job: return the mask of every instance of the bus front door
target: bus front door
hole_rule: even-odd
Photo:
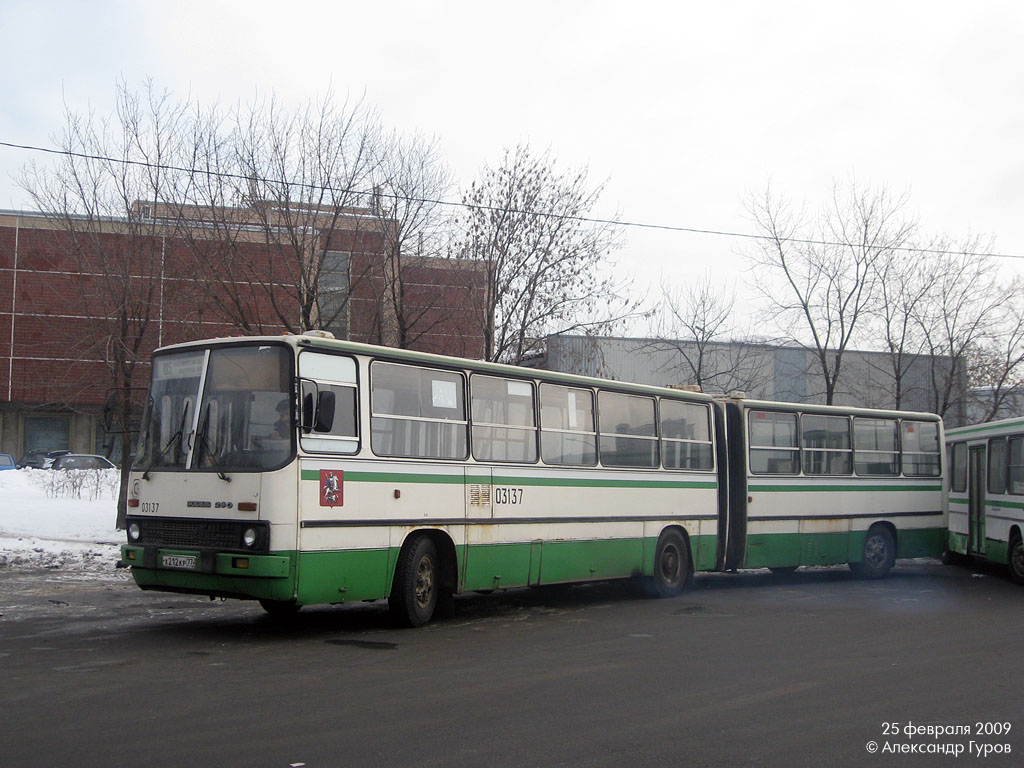
[[[968,497],[968,512],[969,516],[968,529],[968,554],[985,555],[985,503],[986,481],[986,449],[984,445],[970,447],[969,456]]]

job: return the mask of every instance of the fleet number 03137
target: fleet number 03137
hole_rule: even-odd
[[[499,505],[517,505],[522,503],[523,495],[523,488],[495,487],[495,503]]]

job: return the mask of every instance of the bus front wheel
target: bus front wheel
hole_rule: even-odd
[[[852,571],[860,577],[870,579],[877,579],[885,577],[894,565],[895,559],[895,543],[893,535],[888,528],[878,525],[869,529],[865,537],[862,549],[862,558],[860,562],[848,564]]]
[[[655,554],[654,571],[648,582],[650,595],[657,597],[672,597],[679,594],[686,585],[690,574],[690,554],[685,539],[678,531],[672,530],[663,532],[659,539]]]
[[[1024,542],[1019,534],[1015,534],[1010,541],[1008,563],[1010,576],[1013,581],[1018,584],[1024,584]]]
[[[440,570],[437,547],[429,537],[420,535],[405,545],[402,550],[396,568],[391,594],[388,600],[390,611],[395,620],[406,626],[417,627],[427,623],[433,615],[438,602]]]

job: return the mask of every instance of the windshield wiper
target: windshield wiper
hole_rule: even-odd
[[[188,414],[190,404],[186,402],[178,430],[172,435],[164,446],[154,457],[143,473],[142,479],[149,481],[149,473],[153,468],[165,455],[170,447],[177,441],[181,439]]]
[[[197,430],[196,439],[197,446],[199,450],[199,459],[201,462],[203,458],[212,456],[212,447],[207,439],[207,430],[209,422],[210,412],[210,407],[207,403],[200,420],[200,424]],[[231,482],[231,478],[226,475],[223,471],[219,470],[216,473],[218,477],[226,482]]]

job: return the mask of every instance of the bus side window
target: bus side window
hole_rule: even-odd
[[[307,425],[302,431],[300,444],[307,451],[351,454],[358,451],[359,439],[357,408],[357,377],[355,360],[349,357],[304,351],[299,356],[299,376],[303,380],[301,394],[302,422]],[[310,424],[318,407],[326,407],[333,395],[333,419],[324,419],[325,414],[318,414],[319,428]]]
[[[534,386],[532,382],[473,374],[471,381],[472,444],[474,457],[481,461],[501,461],[533,463],[537,458],[536,422],[534,404]]]
[[[940,473],[940,455],[938,437],[938,424],[934,422],[927,422],[904,420],[902,424],[902,464],[903,474],[907,476],[915,476],[938,477]]]
[[[653,398],[601,391],[598,397],[599,408],[600,444],[601,463],[606,466],[629,467],[657,467],[659,463],[655,418],[655,403]]]
[[[750,471],[759,474],[798,474],[800,470],[800,453],[797,441],[797,417],[795,413],[788,413],[750,410],[748,414],[749,456]]]
[[[664,468],[675,469],[710,470],[714,464],[710,426],[710,410],[707,405],[687,403],[662,398],[661,403],[661,431]]]
[[[967,488],[967,461],[968,451],[966,442],[958,442],[952,444],[951,457],[951,490],[958,493],[966,492]]]
[[[893,419],[875,419],[860,417],[854,417],[854,461],[856,475],[881,476],[897,476],[899,471],[898,422]]]
[[[1008,492],[1017,495],[1024,494],[1024,437],[1020,436],[1009,437],[1008,454]]]
[[[549,464],[594,466],[597,462],[596,437],[594,414],[593,391],[550,384],[542,384],[540,389],[541,401],[541,451],[544,462]]]
[[[464,376],[454,372],[379,361],[374,361],[371,366],[371,448],[377,456],[423,458],[466,459],[468,443]]]
[[[989,441],[988,456],[988,492],[992,494],[1002,494],[1006,493],[1007,447],[1006,438],[994,438]]]
[[[852,453],[850,431],[850,419],[845,416],[830,416],[814,414],[803,414],[801,418],[803,461],[804,473],[808,475],[843,475],[850,474],[852,470]]]

